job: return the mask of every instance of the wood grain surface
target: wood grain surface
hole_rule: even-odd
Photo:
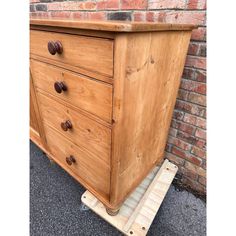
[[[81,184],[85,186],[89,189],[93,189],[93,193],[95,191],[104,198],[107,199],[109,198],[110,181],[110,170],[108,166],[104,164],[101,160],[92,156],[87,153],[82,151],[79,147],[71,142],[56,131],[48,126],[45,126],[45,131],[49,148],[49,150],[53,157],[68,173],[73,174],[73,177],[77,179]],[[71,155],[76,159],[76,163],[71,165],[72,166],[68,165],[65,158]]]
[[[125,34],[119,34],[115,40],[115,67],[113,109],[113,117],[114,123],[112,133],[112,164],[111,201],[114,206],[121,203],[141,181],[153,167],[163,159],[166,141],[179,86],[191,33],[191,31],[175,32],[168,31],[168,32],[141,33]]]
[[[118,210],[127,198],[155,166],[163,160],[168,133],[191,35],[191,30],[196,27],[192,25],[156,23],[81,21],[68,19],[34,19],[30,21],[31,27],[30,66],[33,82],[34,99],[39,105],[38,118],[36,110],[31,110],[31,137],[40,133],[40,128],[45,131],[45,141],[47,148],[42,147],[49,157],[53,159],[80,182],[111,210]],[[52,55],[48,52],[47,45],[48,41],[60,41],[63,49],[61,54]],[[69,131],[66,125],[60,126],[62,122],[69,124]],[[57,86],[55,91],[54,87],[55,81]],[[33,138],[36,143],[38,138]],[[53,47],[50,52],[54,53]]]
[[[112,108],[112,86],[108,84],[87,78],[81,75],[44,63],[39,62],[31,59],[31,71],[35,84],[36,88],[39,88],[63,100],[89,112],[93,114],[98,116],[111,124]],[[57,93],[54,88],[54,83],[58,81],[63,81],[67,87],[67,91],[60,94]]]
[[[43,121],[48,125],[54,128],[63,135],[81,148],[86,152],[88,151],[91,155],[94,155],[104,161],[104,164],[110,165],[111,138],[111,129],[105,127],[97,122],[74,110],[61,104],[54,99],[38,92],[37,96],[40,104],[40,108]],[[71,121],[72,129],[65,131],[63,131],[61,127],[61,123],[67,120]]]
[[[101,31],[124,32],[142,32],[155,31],[184,30],[191,30],[197,27],[190,24],[180,24],[162,23],[140,22],[115,21],[97,21],[93,20],[89,21],[84,21],[72,19],[64,18],[47,18],[31,17],[30,22],[31,25],[39,25],[48,26],[63,27],[70,28],[83,29]]]
[[[75,35],[71,35],[60,33],[40,31],[34,30],[30,30],[30,53],[56,61],[89,70],[102,74],[109,77],[113,77],[113,41],[109,39],[106,39],[91,37]],[[62,54],[51,55],[48,50],[48,41],[58,41],[62,44],[63,50]]]
[[[30,139],[38,145],[39,147],[44,149],[47,148],[46,145],[45,136],[42,123],[41,121],[42,121],[39,110],[38,103],[35,91],[33,80],[33,79],[30,73]]]

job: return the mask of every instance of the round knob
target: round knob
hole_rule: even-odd
[[[61,126],[62,130],[67,131],[68,129],[72,129],[72,122],[71,124],[70,120],[66,120],[66,121],[61,123]]]
[[[57,93],[61,93],[63,91],[67,91],[67,86],[62,82],[55,82],[54,84],[54,88]]]
[[[68,165],[71,165],[76,162],[75,158],[71,155],[68,157],[66,157],[66,161]]]
[[[48,50],[51,55],[55,55],[56,53],[61,54],[63,52],[63,48],[61,42],[57,41],[53,42],[54,41],[49,41],[48,44]]]

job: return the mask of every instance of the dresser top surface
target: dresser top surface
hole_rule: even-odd
[[[139,22],[117,21],[104,21],[80,20],[64,18],[51,18],[32,17],[30,20],[30,25],[44,26],[61,27],[66,28],[83,29],[100,31],[121,32],[137,32],[160,31],[167,31],[176,30],[174,31],[192,30],[198,27],[192,24],[181,24],[161,23]]]

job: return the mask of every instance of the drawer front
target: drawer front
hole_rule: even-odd
[[[87,188],[91,188],[100,194],[108,200],[109,195],[110,185],[110,170],[108,166],[104,165],[104,163],[97,159],[84,152],[77,146],[61,135],[56,131],[49,127],[50,126],[45,125],[45,130],[47,142],[50,152],[56,160],[67,172],[73,176],[82,184]],[[69,156],[73,156],[75,163],[71,162],[71,165],[67,164],[66,157],[71,157]]]
[[[66,70],[57,67],[33,60],[31,60],[30,67],[32,76],[36,87],[53,95],[75,106],[91,113],[110,123],[111,123],[112,113],[112,86],[108,84],[94,80],[88,78]],[[55,87],[55,83],[62,83],[66,86],[67,90],[60,93],[56,92]]]
[[[111,131],[110,129],[83,115],[76,111],[65,106],[43,94],[37,92],[37,96],[39,101],[41,113],[42,118],[45,123],[56,129],[65,136],[80,147],[90,152],[102,160],[108,165],[110,165],[111,136]]]
[[[99,38],[82,36],[50,32],[39,31],[35,30],[30,30],[30,53],[60,62],[66,64],[99,73],[109,77],[113,77],[113,41],[109,39],[105,39]],[[62,54],[56,53],[55,55],[51,55],[48,49],[48,41],[55,42],[59,41],[62,46]]]

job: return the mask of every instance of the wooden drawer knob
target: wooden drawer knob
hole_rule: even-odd
[[[63,91],[67,91],[67,86],[62,82],[55,82],[54,84],[54,88],[57,93],[61,93]]]
[[[61,123],[61,126],[62,130],[67,131],[68,129],[72,129],[72,124],[70,120],[66,120],[66,121]]]
[[[68,157],[66,157],[66,161],[68,165],[71,165],[76,162],[75,158],[71,155]]]
[[[48,44],[48,50],[51,55],[55,55],[56,53],[61,54],[63,52],[63,48],[61,42],[57,41],[53,42],[54,41],[49,41]]]

